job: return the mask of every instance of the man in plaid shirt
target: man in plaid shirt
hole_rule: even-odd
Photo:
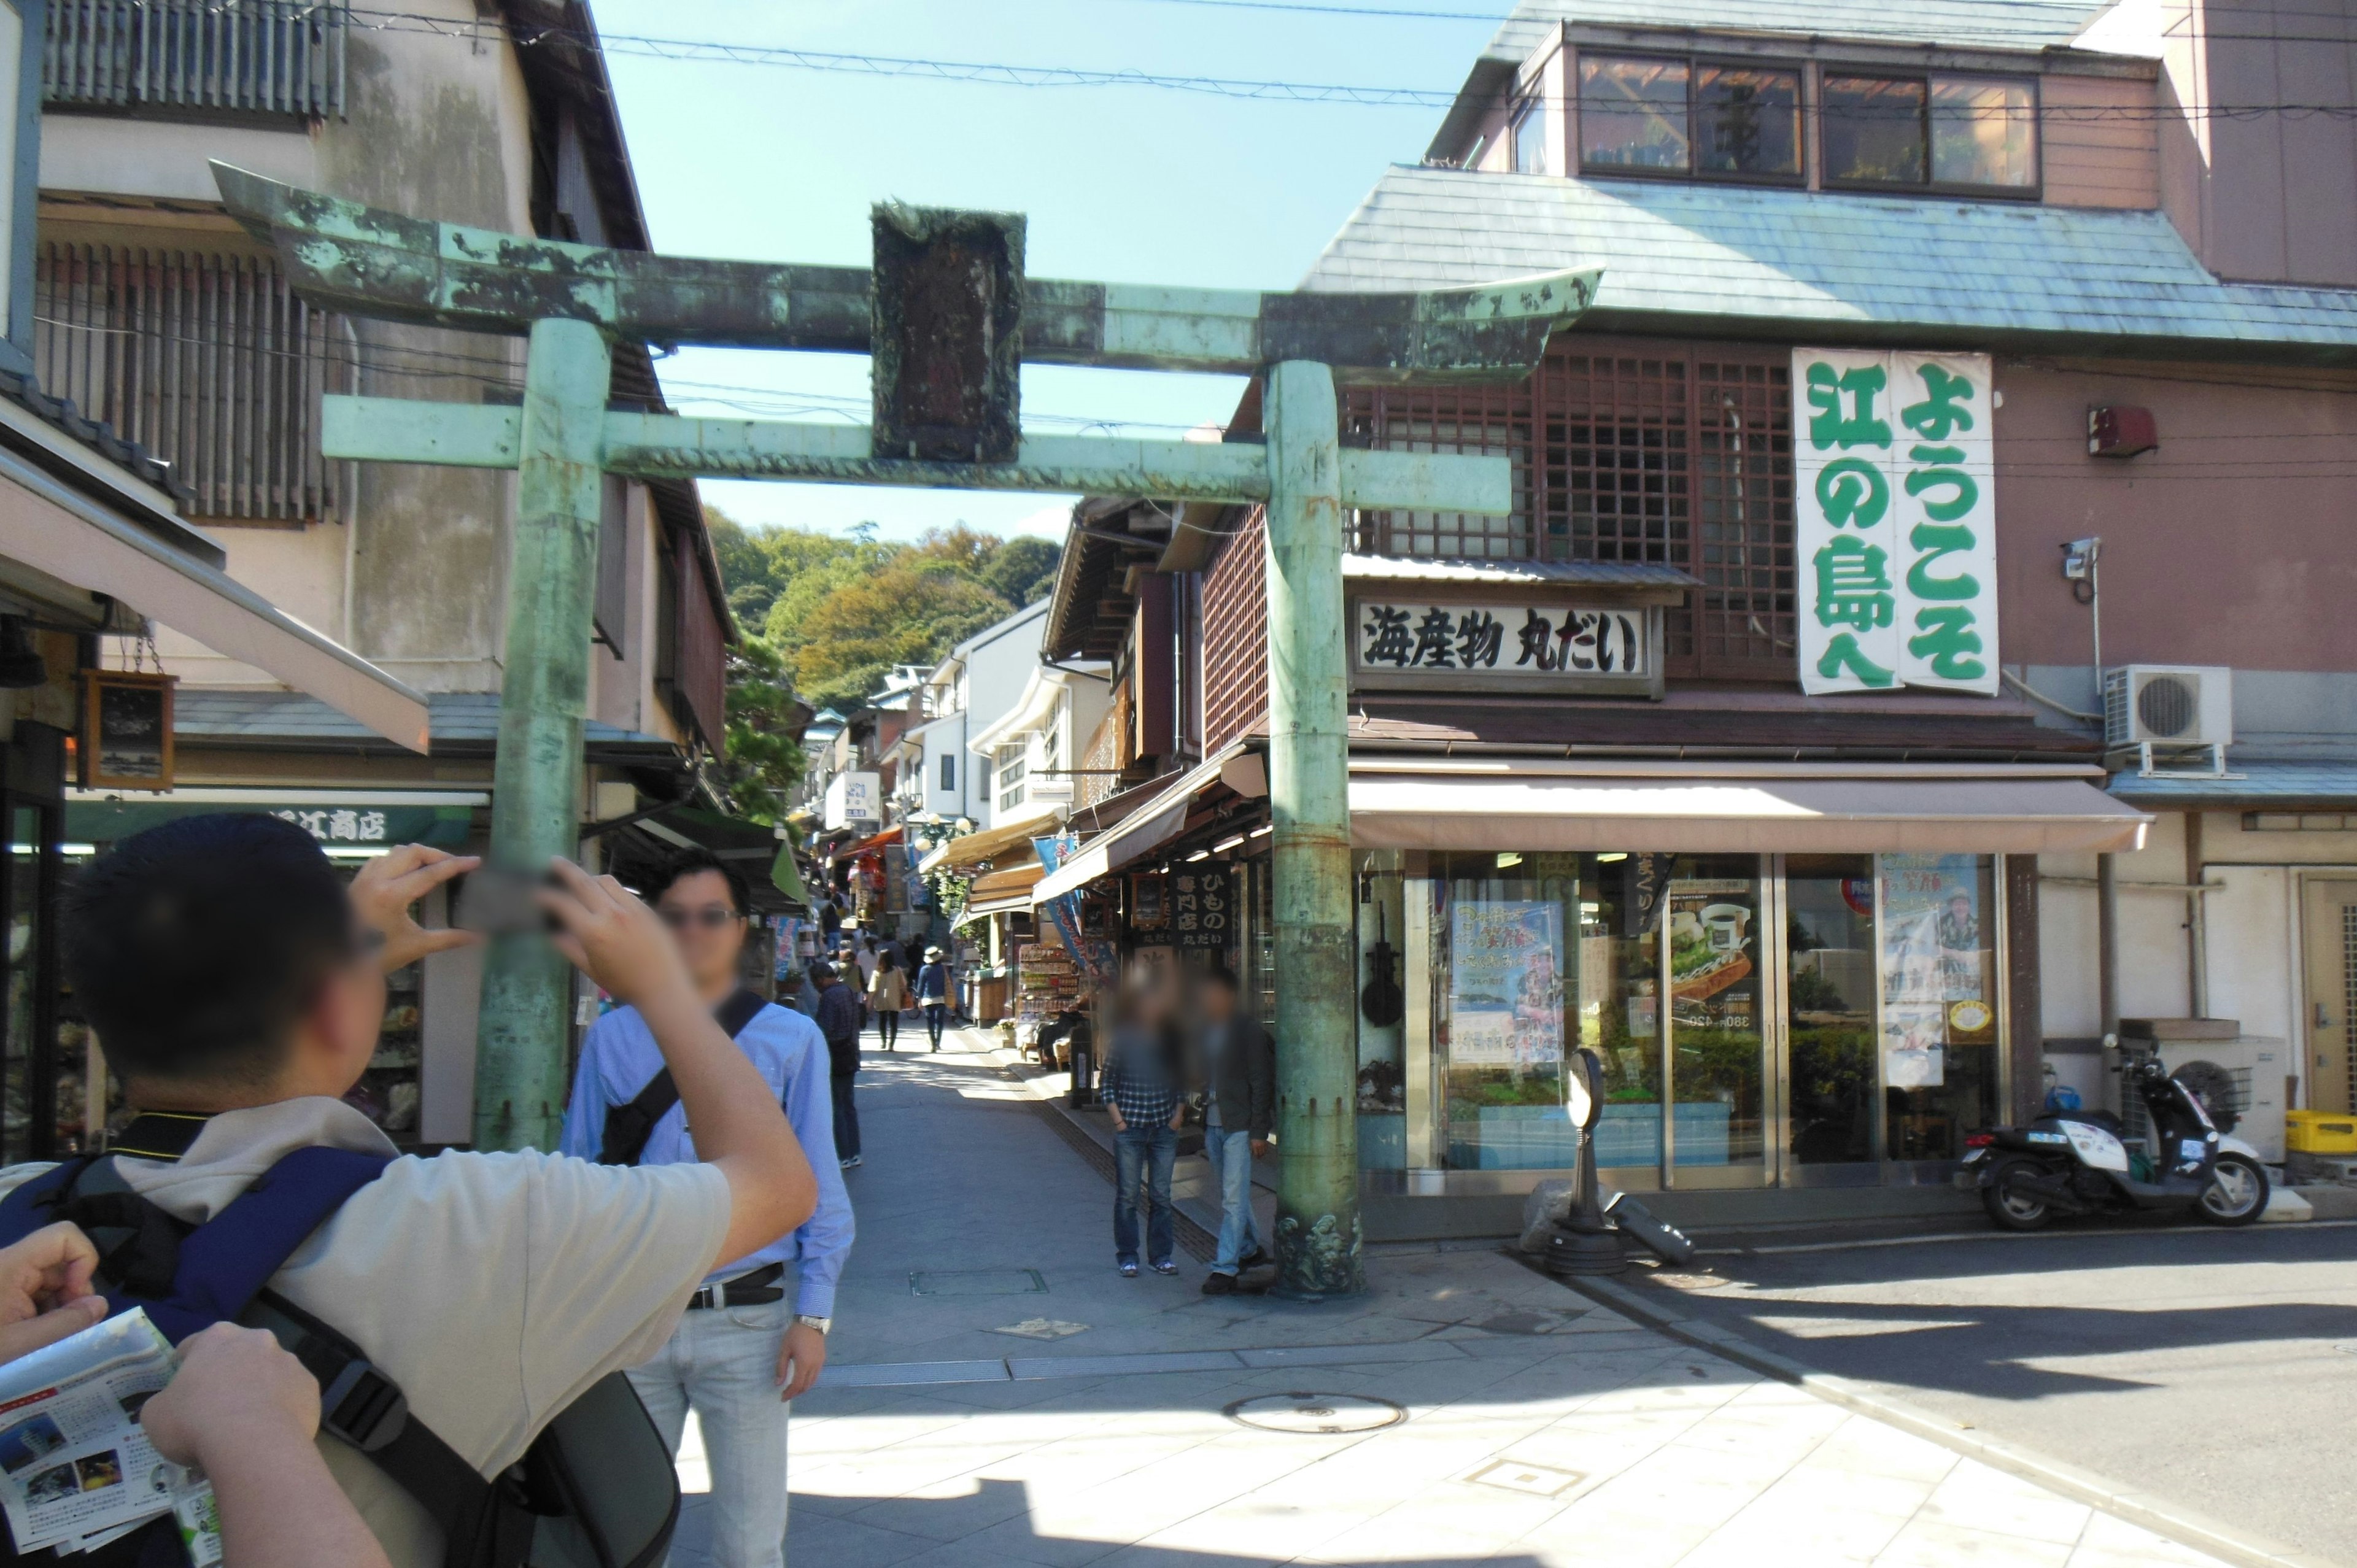
[[[1117,1178],[1113,1223],[1118,1267],[1125,1278],[1139,1273],[1139,1220],[1145,1219],[1147,1254],[1156,1273],[1176,1275],[1171,1186],[1177,1149],[1177,1130],[1184,1113],[1176,1062],[1175,1039],[1157,1010],[1135,994],[1124,997],[1099,1087],[1115,1133]]]

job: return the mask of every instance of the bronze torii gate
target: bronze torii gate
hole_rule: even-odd
[[[1358,450],[1339,445],[1337,381],[1508,380],[1530,374],[1550,338],[1594,299],[1595,269],[1415,295],[1268,294],[1025,279],[1021,216],[878,206],[874,271],[655,256],[438,224],[289,187],[215,163],[229,211],[275,249],[296,291],[315,303],[359,315],[529,338],[521,409],[344,395],[326,398],[322,449],[335,458],[520,469],[520,503],[512,540],[490,852],[496,861],[528,868],[576,850],[602,473],[1045,491],[1265,505],[1279,1146],[1278,1290],[1310,1298],[1360,1289],[1353,945],[1347,800],[1345,608],[1340,571],[1349,508],[1505,514],[1512,504],[1507,458]],[[607,407],[614,340],[870,353],[877,415],[873,429],[613,412]],[[1020,361],[1264,375],[1265,444],[1028,436],[1019,431]],[[477,1060],[475,1136],[479,1148],[553,1147],[564,1101],[565,966],[542,943],[497,940],[486,961]]]

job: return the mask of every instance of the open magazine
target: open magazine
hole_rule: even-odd
[[[18,1554],[53,1547],[62,1553],[91,1551],[164,1514],[175,1514],[189,1562],[197,1568],[213,1568],[223,1557],[212,1487],[199,1473],[163,1459],[140,1426],[139,1411],[178,1371],[178,1352],[141,1310],[133,1309],[0,1368],[0,1502]]]

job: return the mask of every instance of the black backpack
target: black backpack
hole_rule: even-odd
[[[322,1387],[322,1429],[362,1452],[432,1515],[448,1541],[445,1568],[649,1568],[666,1553],[681,1508],[672,1455],[625,1376],[616,1371],[594,1385],[542,1429],[521,1461],[488,1481],[409,1411],[403,1391],[346,1337],[264,1288],[288,1258],[348,1197],[382,1172],[387,1156],[314,1146],[287,1154],[207,1223],[190,1226],[135,1194],[106,1155],[81,1156],[26,1183],[0,1200],[0,1246],[62,1219],[81,1226],[102,1254],[96,1283],[113,1313],[140,1306],[174,1344],[219,1320],[270,1329],[310,1370]],[[0,1562],[57,1563],[77,1568],[186,1568],[176,1523],[168,1515],[91,1553],[0,1553]],[[202,1123],[192,1119],[144,1117],[126,1129],[118,1146],[175,1158]]]

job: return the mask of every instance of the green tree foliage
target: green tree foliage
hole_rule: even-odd
[[[732,764],[739,741],[736,705],[740,686],[747,692],[748,726],[770,722],[756,690],[775,686],[791,701],[796,697],[811,707],[850,707],[877,691],[895,664],[932,665],[956,643],[1051,591],[1060,551],[1037,537],[1005,540],[964,527],[932,531],[913,543],[879,542],[868,524],[842,536],[793,528],[748,528],[708,506],[706,511],[732,609],[745,632],[760,634],[766,653],[742,655],[730,670]],[[774,658],[774,667],[754,667],[762,658]]]
[[[726,671],[726,755],[716,771],[730,812],[755,822],[773,822],[804,768],[804,757],[793,736],[797,727],[796,699],[782,658],[768,640],[748,635],[729,652]]]

